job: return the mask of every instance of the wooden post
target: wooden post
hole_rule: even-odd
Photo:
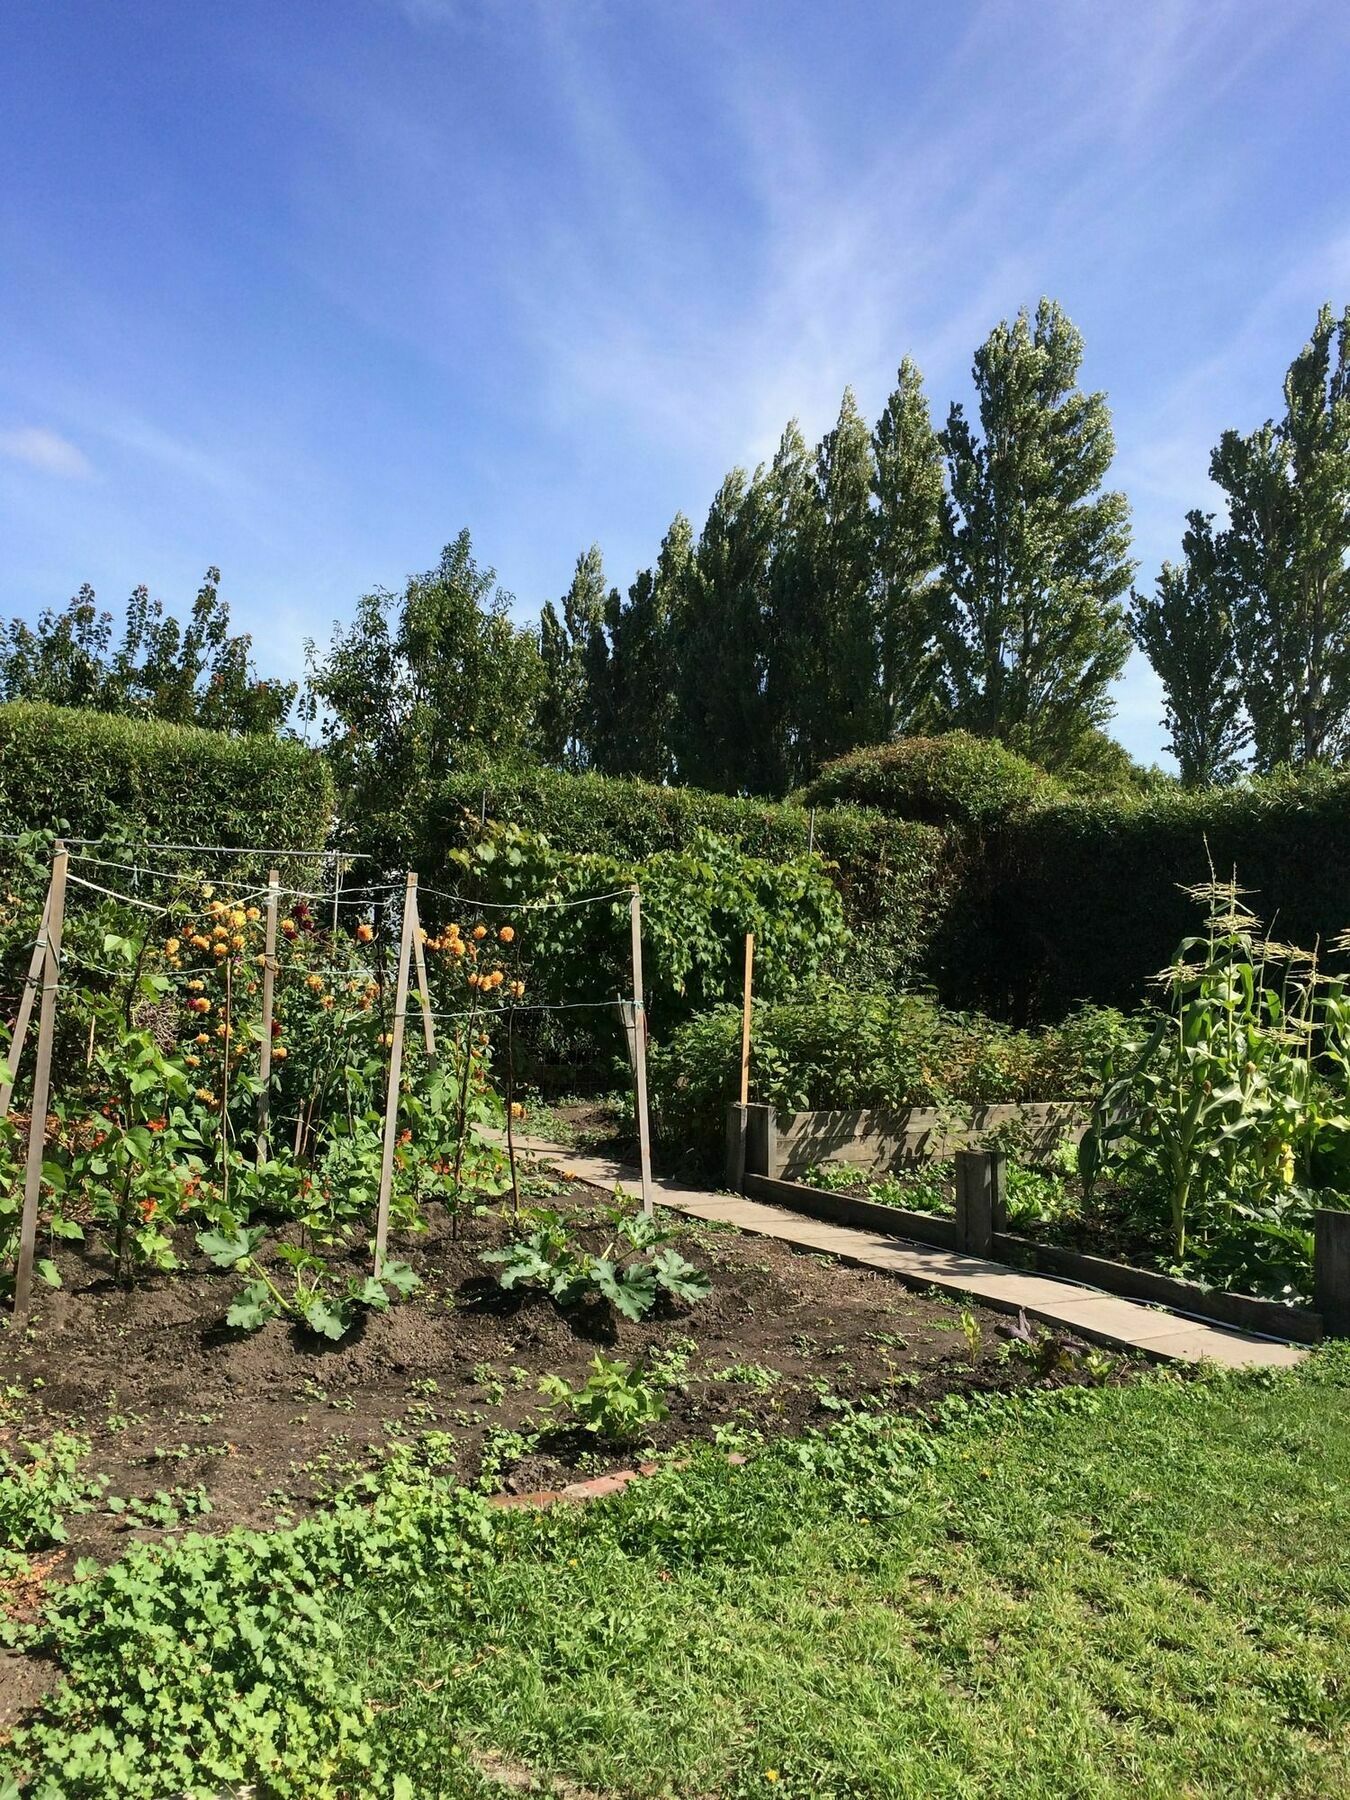
[[[413,946],[417,931],[416,872],[408,872],[406,883],[394,1012],[392,1024],[388,1081],[382,1147],[382,1162],[376,1222],[374,1253],[374,1274],[378,1279],[385,1255],[392,1190],[401,1076],[403,1044]]]
[[[64,843],[58,839],[55,843],[47,910],[47,929],[43,965],[38,1039],[27,1150],[24,1194],[14,1295],[14,1319],[16,1326],[25,1322],[30,1300],[48,1104],[68,860]]]
[[[276,868],[269,870],[266,909],[264,964],[262,999],[262,1040],[260,1058],[260,1088],[257,1105],[257,1163],[260,1168],[267,1160],[272,1060],[274,1005],[279,894],[279,872]]]
[[[221,1170],[221,1199],[223,1208],[228,1206],[229,1190],[229,1129],[228,1104],[233,1025],[232,1012],[232,959],[227,955],[224,967],[225,993],[222,1048],[220,1118]]]
[[[778,1141],[776,1108],[770,1104],[756,1103],[742,1108],[745,1137],[743,1172],[762,1175],[771,1178],[777,1178],[782,1174],[783,1159]]]
[[[336,939],[339,923],[339,907],[342,883],[343,865],[343,857],[338,853],[335,862],[335,884],[333,902],[332,927],[332,936]]]
[[[7,1116],[34,1003],[34,997],[42,985],[42,971],[46,954],[50,895],[44,902],[38,934],[21,998],[8,1056],[4,1059],[7,1063],[11,1080],[0,1085],[0,1118]]]
[[[748,931],[745,939],[742,1033],[741,1046],[740,1103],[743,1108],[749,1104],[749,1077],[751,1034],[752,988],[754,948],[754,934]]]
[[[1321,1317],[1324,1334],[1329,1337],[1350,1337],[1350,1211],[1320,1208],[1315,1211],[1313,1276],[1314,1282],[1314,1308]]]
[[[646,1050],[647,1020],[644,997],[641,940],[641,911],[639,890],[634,886],[630,904],[633,992],[635,1012],[634,1050],[635,1094],[639,1138],[642,1202],[643,1212],[650,1215],[653,1210],[646,1072]]]
[[[423,942],[423,933],[420,923],[420,914],[414,897],[414,923],[413,946],[427,1057],[432,1062],[436,1056],[436,1043]]]
[[[987,1257],[992,1253],[994,1232],[1004,1230],[1006,1213],[1005,1191],[1006,1157],[1002,1151],[965,1150],[956,1153],[956,1231],[958,1246],[971,1255]]]

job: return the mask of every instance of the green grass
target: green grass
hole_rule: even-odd
[[[322,1656],[287,1676],[308,1774],[284,1748],[261,1794],[499,1797],[501,1769],[612,1796],[1262,1796],[1350,1796],[1350,1352],[1338,1347],[1284,1377],[1168,1380],[946,1408],[937,1430],[865,1416],[735,1468],[709,1453],[604,1505],[491,1516],[489,1542],[463,1550],[469,1507],[406,1479],[367,1532],[355,1520],[296,1539],[323,1614]],[[207,1731],[216,1769],[248,1772],[253,1710],[215,1711],[208,1729],[172,1687],[194,1660],[163,1650],[165,1676],[146,1681],[156,1647],[115,1607],[146,1592],[140,1578],[117,1594],[90,1583],[62,1651],[88,1719],[118,1717],[117,1682],[153,1692],[152,1730]],[[256,1595],[274,1640],[249,1647],[226,1631],[209,1654],[241,1696],[281,1639],[276,1538],[256,1566],[230,1577],[221,1561],[180,1575],[171,1557],[154,1565],[157,1643],[186,1604],[164,1589],[209,1595],[213,1616],[234,1616],[236,1590]],[[325,1744],[322,1695],[341,1693],[346,1746]],[[157,1792],[110,1780],[48,1785],[42,1794]],[[51,1770],[64,1760],[60,1707],[41,1740]]]
[[[711,1470],[547,1533],[548,1542],[482,1569],[463,1590],[425,1592],[382,1628],[358,1602],[349,1612],[347,1653],[369,1693],[392,1704],[382,1718],[393,1741],[416,1734],[480,1744],[534,1769],[619,1795],[1236,1795],[1350,1794],[1350,1395],[1339,1383],[1302,1379],[1197,1390],[1157,1383],[1093,1396],[1091,1411],[1012,1412],[994,1431],[949,1434],[937,1462],[893,1484],[888,1475],[805,1485],[782,1456],[756,1471]],[[703,1542],[697,1520],[731,1515],[737,1529]]]

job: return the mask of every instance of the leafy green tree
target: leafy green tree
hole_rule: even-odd
[[[578,557],[572,581],[561,602],[561,614],[551,601],[545,604],[541,618],[540,643],[544,680],[539,712],[541,746],[546,760],[576,772],[589,766],[596,740],[607,735],[610,696],[607,643],[605,637],[607,594],[602,554],[595,543]]]
[[[876,503],[875,538],[879,666],[879,737],[887,739],[932,725],[941,715],[941,682],[936,637],[940,613],[940,591],[937,575],[941,560],[944,484],[941,443],[932,425],[920,371],[908,357],[899,366],[897,384],[873,432],[873,492]]]
[[[1153,595],[1132,594],[1131,631],[1163,684],[1168,747],[1177,761],[1183,785],[1196,786],[1229,781],[1237,775],[1248,733],[1234,635],[1229,582],[1221,540],[1214,534],[1212,517],[1194,510],[1188,515],[1181,565],[1164,562]]]
[[[799,560],[803,584],[795,609],[797,632],[790,646],[797,680],[790,719],[792,755],[786,773],[792,786],[829,759],[877,738],[883,729],[878,680],[879,639],[876,602],[876,526],[872,506],[874,471],[871,436],[851,389],[846,389],[836,424],[816,450],[814,493],[804,516],[804,553]]]
[[[817,465],[795,419],[785,429],[762,486],[765,503],[765,561],[759,640],[763,672],[759,743],[752,752],[741,752],[746,775],[741,792],[785,793],[816,766],[812,738],[818,718],[809,693],[822,668],[816,640],[822,628],[816,583],[819,561],[814,531],[817,502]]]
[[[952,406],[943,437],[950,491],[943,513],[945,616],[940,634],[957,721],[978,733],[997,736],[1053,770],[1085,731],[1103,725],[1112,711],[1108,688],[1126,662],[1131,639],[1120,599],[1130,585],[1128,506],[1122,494],[1101,491],[1115,450],[1106,397],[1078,390],[1083,340],[1057,304],[1042,300],[1033,323],[1025,312],[997,326],[974,356],[981,434],[977,436],[960,405]]]
[[[1323,307],[1309,343],[1291,365],[1284,386],[1285,414],[1248,435],[1226,432],[1211,460],[1211,476],[1226,494],[1230,521],[1222,546],[1232,584],[1235,639],[1257,768],[1343,759],[1350,748],[1350,310],[1337,321],[1329,307]]]
[[[446,548],[437,567],[409,579],[402,594],[379,589],[360,598],[351,626],[336,625],[326,653],[308,643],[309,713],[322,712],[323,740],[332,762],[346,817],[375,851],[399,864],[398,843],[419,841],[410,822],[420,815],[438,778],[448,772],[526,756],[534,747],[533,721],[544,682],[535,635],[512,624],[509,598],[496,584],[495,571],[477,565],[467,529]]]
[[[687,591],[695,553],[691,524],[682,513],[677,515],[664,539],[655,569],[641,571],[629,588],[626,604],[620,609],[616,592],[607,605],[610,698],[608,743],[603,768],[610,773],[633,775],[656,781],[666,780],[672,772],[671,743],[675,641],[672,626]]]
[[[762,791],[768,736],[764,690],[766,675],[765,609],[773,520],[770,478],[761,467],[752,476],[737,468],[724,479],[711,505],[695,551],[681,578],[673,618],[671,751],[676,775],[682,783],[730,793]]]
[[[0,658],[0,693],[6,701],[25,701],[117,712],[108,664],[113,622],[110,613],[98,611],[95,590],[86,582],[63,610],[45,609],[33,628],[20,618],[13,618],[5,629]]]
[[[220,571],[210,567],[185,624],[169,614],[142,584],[128,599],[121,641],[113,648],[113,616],[98,609],[94,589],[85,583],[62,611],[45,610],[34,628],[19,618],[11,620],[0,643],[0,695],[9,700],[28,700],[205,727],[239,735],[274,733],[284,727],[296,698],[297,684],[258,678],[252,663],[252,637],[231,632],[229,607],[219,594]]]

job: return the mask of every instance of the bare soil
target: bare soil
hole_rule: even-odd
[[[239,1279],[201,1261],[123,1291],[91,1252],[62,1255],[63,1289],[37,1294],[29,1330],[0,1340],[0,1382],[11,1394],[0,1414],[0,1437],[12,1444],[66,1429],[90,1440],[89,1469],[107,1474],[112,1498],[147,1503],[166,1493],[178,1520],[107,1509],[72,1515],[56,1579],[81,1555],[109,1561],[131,1536],[157,1540],[170,1530],[272,1525],[299,1516],[335,1484],[394,1443],[445,1432],[451,1447],[438,1460],[461,1479],[475,1481],[497,1433],[536,1430],[538,1442],[495,1454],[495,1481],[509,1492],[529,1492],[632,1463],[635,1452],[553,1424],[538,1395],[538,1377],[554,1372],[579,1385],[598,1350],[637,1363],[664,1362],[670,1416],[643,1440],[659,1450],[710,1437],[732,1449],[829,1421],[840,1402],[876,1396],[895,1409],[925,1408],[952,1391],[989,1391],[1082,1378],[1070,1338],[1054,1371],[1008,1351],[999,1314],[908,1291],[889,1277],[715,1225],[687,1221],[678,1247],[713,1278],[711,1297],[691,1308],[668,1305],[638,1325],[599,1305],[563,1312],[543,1294],[502,1292],[479,1255],[512,1235],[509,1210],[471,1221],[454,1240],[445,1214],[435,1210],[427,1233],[390,1247],[415,1266],[424,1283],[411,1299],[365,1319],[347,1340],[332,1345],[278,1319],[247,1336],[223,1323]],[[600,1193],[577,1183],[548,1203],[571,1213],[598,1248]],[[210,1509],[197,1517],[181,1496],[203,1489]]]

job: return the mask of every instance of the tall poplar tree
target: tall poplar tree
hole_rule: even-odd
[[[944,484],[941,445],[931,420],[920,371],[908,357],[900,365],[896,385],[873,432],[873,493],[875,497],[875,563],[878,654],[878,735],[885,739],[936,724],[944,712],[936,638],[941,597],[936,575],[941,561]]]
[[[541,615],[540,646],[545,678],[539,711],[539,730],[544,755],[548,761],[575,771],[588,766],[596,737],[603,734],[608,705],[608,658],[604,639],[606,595],[603,561],[599,546],[594,544],[577,558],[573,579],[558,608],[547,601]]]
[[[1231,591],[1221,540],[1216,537],[1210,516],[1195,510],[1188,515],[1181,565],[1164,562],[1153,595],[1132,594],[1131,631],[1163,684],[1168,747],[1177,761],[1182,782],[1190,787],[1232,780],[1238,772],[1248,729],[1243,713],[1243,697],[1233,631]]]
[[[945,614],[941,635],[957,719],[972,730],[998,737],[1051,768],[1068,757],[1081,733],[1103,725],[1113,711],[1107,690],[1126,662],[1131,640],[1120,600],[1130,585],[1128,506],[1123,494],[1101,491],[1115,450],[1106,397],[1077,388],[1084,343],[1060,307],[1043,299],[1032,322],[1025,313],[996,327],[974,357],[981,435],[977,435],[960,405],[952,406],[943,438],[950,488],[943,515]]]
[[[1285,416],[1248,435],[1226,432],[1211,460],[1211,476],[1227,496],[1230,524],[1223,543],[1233,584],[1235,634],[1257,767],[1343,759],[1350,751],[1350,310],[1337,321],[1329,307],[1322,307],[1310,341],[1291,366],[1284,385]]]
[[[796,733],[796,756],[789,770],[789,786],[805,781],[824,761],[875,740],[881,733],[876,586],[876,534],[872,503],[874,476],[871,436],[851,390],[846,388],[835,427],[824,436],[815,454],[814,494],[805,518],[805,553],[801,560],[805,589],[798,609],[800,674],[793,720]]]
[[[609,618],[611,714],[608,754],[604,765],[609,771],[659,781],[671,774],[671,730],[674,707],[673,681],[676,644],[673,626],[687,588],[694,551],[693,532],[687,517],[678,513],[664,539],[655,569],[641,571],[629,588],[626,604],[619,609],[616,595],[611,597]]]
[[[724,479],[712,503],[695,552],[680,581],[674,620],[673,712],[671,742],[675,772],[681,783],[729,793],[763,791],[763,766],[768,740],[764,694],[766,671],[765,600],[773,522],[769,479],[762,468],[752,477],[737,468]]]
[[[766,530],[767,563],[763,599],[763,697],[762,734],[753,759],[754,778],[746,784],[751,792],[781,793],[794,786],[815,763],[803,723],[814,715],[809,691],[822,672],[819,652],[820,612],[816,587],[813,527],[816,504],[816,464],[795,419],[785,429],[763,485],[767,513]]]

